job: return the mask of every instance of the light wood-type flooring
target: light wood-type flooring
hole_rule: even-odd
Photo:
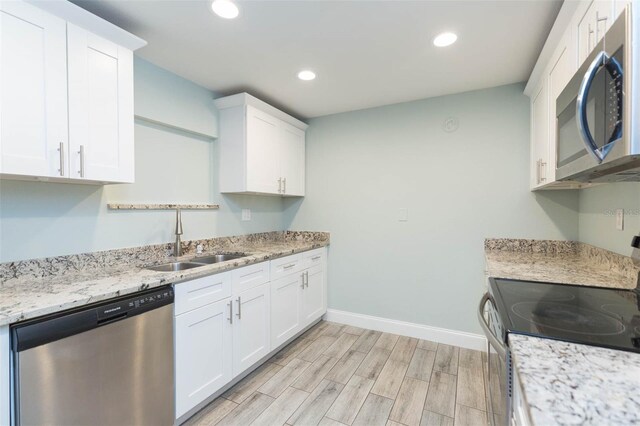
[[[186,425],[336,425],[383,425],[390,426],[463,425],[486,426],[487,420],[483,365],[485,358],[482,352],[422,340],[321,321],[274,356],[267,362],[187,421]]]

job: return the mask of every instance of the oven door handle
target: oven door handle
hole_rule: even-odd
[[[495,308],[495,304],[491,298],[488,292],[482,296],[478,309],[478,318],[480,325],[490,344],[498,354],[502,358],[506,357],[506,348],[504,344],[497,338],[490,329],[488,324],[485,319],[484,314],[484,308],[486,303],[490,302]]]
[[[612,146],[607,143],[604,147],[600,149],[595,142],[588,123],[587,114],[588,95],[595,76],[601,67],[605,67],[607,71],[610,75],[622,78],[623,72],[621,64],[614,58],[609,56],[605,51],[601,51],[589,66],[585,75],[581,83],[576,101],[576,111],[577,125],[580,136],[587,150],[599,165],[604,160]],[[621,123],[616,123],[616,129],[614,133],[613,139],[619,138],[621,131]]]

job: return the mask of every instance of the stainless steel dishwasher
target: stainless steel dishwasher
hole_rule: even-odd
[[[174,421],[173,291],[171,287],[163,287],[18,324],[11,329],[15,404],[15,425],[172,425]]]

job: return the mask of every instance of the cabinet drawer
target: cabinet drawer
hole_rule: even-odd
[[[175,315],[187,312],[231,296],[231,271],[218,274],[180,283],[174,285],[175,297]]]
[[[325,248],[316,249],[312,250],[302,253],[303,261],[303,268],[305,269],[310,268],[317,265],[323,265],[326,259],[326,252]]]
[[[265,283],[269,282],[270,278],[270,262],[263,262],[231,271],[232,281],[232,293],[237,294]]]
[[[297,254],[278,259],[272,260],[270,265],[271,271],[271,281],[278,279],[278,278],[286,276],[290,274],[298,272],[303,269],[302,260],[302,254]]]

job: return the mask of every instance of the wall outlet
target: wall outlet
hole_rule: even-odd
[[[616,229],[621,232],[624,228],[624,210],[622,209],[617,209],[616,212]]]
[[[202,254],[203,252],[203,246],[202,244],[198,244],[196,247],[196,254]]]
[[[398,221],[403,222],[409,221],[408,220],[408,209],[406,208],[400,208],[398,211]]]
[[[250,221],[251,219],[251,210],[249,209],[242,209],[242,221]]]

